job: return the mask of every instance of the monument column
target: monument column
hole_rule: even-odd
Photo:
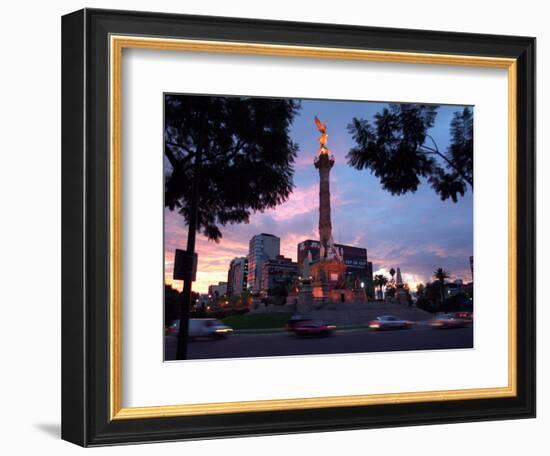
[[[322,133],[319,139],[320,147],[318,155],[314,161],[314,166],[318,169],[320,178],[319,193],[319,238],[321,246],[320,251],[320,258],[325,259],[333,255],[335,250],[333,246],[331,216],[330,193],[330,171],[334,164],[334,158],[330,156],[330,152],[326,145],[328,140],[327,126],[320,121],[315,115],[315,122],[319,131]]]
[[[328,301],[333,303],[353,301],[355,299],[353,290],[346,281],[346,267],[340,251],[335,247],[332,235],[330,191],[330,172],[335,162],[326,145],[328,140],[327,127],[315,116],[315,123],[321,135],[319,139],[320,146],[318,154],[314,161],[314,165],[319,173],[319,236],[320,246],[319,259],[311,265],[313,281],[313,297],[318,300],[322,300],[323,304]],[[364,289],[362,295],[357,297],[364,303]]]
[[[332,241],[331,207],[330,204],[330,171],[334,164],[334,159],[329,157],[328,153],[323,153],[316,158],[314,163],[319,172],[320,179],[319,194],[319,236],[321,247],[320,258],[327,258]]]

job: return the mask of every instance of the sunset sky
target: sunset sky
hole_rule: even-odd
[[[394,196],[382,189],[378,179],[365,170],[357,172],[346,164],[345,156],[354,143],[346,128],[354,116],[372,120],[374,114],[384,107],[383,103],[304,100],[291,129],[291,138],[300,146],[295,164],[294,191],[286,202],[274,209],[252,215],[249,224],[229,225],[221,228],[223,239],[217,244],[201,235],[197,235],[198,269],[194,290],[202,293],[207,292],[208,285],[226,281],[229,263],[234,257],[247,256],[248,242],[253,235],[264,232],[273,234],[281,238],[281,254],[296,260],[296,245],[306,239],[318,239],[318,173],[312,163],[319,149],[318,139],[320,135],[313,121],[315,114],[328,126],[328,147],[335,158],[335,164],[331,172],[331,194],[333,237],[335,242],[366,248],[375,273],[386,273],[392,267],[400,267],[404,280],[414,289],[417,283],[431,281],[434,269],[441,267],[450,272],[452,279],[459,278],[470,282],[469,256],[473,254],[473,196],[470,190],[456,204],[449,200],[443,202],[424,181],[416,193]],[[172,280],[174,249],[186,247],[187,229],[182,216],[165,208],[165,282],[181,290],[182,282]],[[440,106],[435,125],[430,132],[441,151],[445,151],[449,143],[449,128],[453,113],[464,108],[460,106]]]

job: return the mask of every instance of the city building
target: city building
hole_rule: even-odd
[[[227,294],[227,282],[218,282],[218,284],[216,285],[210,285],[208,288],[208,294],[213,298],[218,298]]]
[[[445,295],[445,299],[454,299],[460,301],[460,308],[467,310],[467,309],[472,310],[473,308],[473,282],[463,283],[463,279],[458,279],[451,282],[445,282],[444,289]]]
[[[227,287],[227,296],[236,295],[240,295],[243,291],[247,289],[248,265],[248,259],[245,257],[236,257],[231,261],[228,272]]]
[[[280,239],[272,234],[262,233],[252,237],[249,243],[248,265],[247,286],[251,292],[256,293],[261,290],[261,280],[262,268],[265,261],[271,259],[275,259],[280,253]]]
[[[334,243],[334,247],[339,251],[345,265],[345,270],[346,280],[354,289],[364,288],[367,292],[367,296],[374,296],[373,273],[372,263],[367,260],[367,249],[363,248]],[[314,262],[319,260],[320,252],[320,242],[309,239],[298,244],[297,249],[298,269],[299,275],[302,275],[304,261],[310,253],[310,259]]]
[[[452,282],[445,282],[444,286],[446,297],[449,297],[454,296],[461,293],[464,293],[464,285],[462,279],[457,279]]]
[[[286,286],[294,281],[298,275],[298,264],[290,259],[279,254],[275,259],[268,259],[263,262],[261,273],[260,289],[270,295],[270,291],[275,289],[280,285]]]

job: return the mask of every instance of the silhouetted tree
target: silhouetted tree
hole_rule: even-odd
[[[295,277],[286,277],[282,279],[277,281],[268,291],[268,296],[274,298],[273,302],[281,305],[285,304],[288,296],[291,291],[295,291],[297,288],[297,281]]]
[[[200,179],[198,185],[198,199],[197,230],[201,231],[210,239],[218,241],[222,236],[220,228],[228,223],[247,223],[251,213],[274,207],[287,199],[293,188],[293,165],[298,147],[290,138],[290,127],[300,105],[294,100],[259,98],[167,95],[165,99],[165,205],[172,210],[177,210],[188,224],[191,216],[192,184],[196,171],[197,156],[201,154]]]
[[[181,293],[177,289],[173,289],[171,285],[165,284],[164,295],[164,314],[165,326],[169,325],[180,317],[180,299]],[[192,302],[199,298],[199,294],[194,292],[192,294]]]
[[[436,143],[430,136],[436,154],[444,159],[443,161],[444,167],[439,165],[435,166],[432,173],[428,179],[431,185],[440,196],[443,201],[449,198],[456,202],[459,193],[463,197],[468,184],[473,191],[473,113],[470,108],[465,107],[462,112],[455,112],[450,126],[451,142],[446,154],[440,153]]]
[[[218,241],[223,237],[220,228],[228,223],[248,222],[251,213],[274,207],[287,199],[293,188],[293,165],[298,147],[290,138],[289,133],[291,124],[299,108],[299,103],[293,100],[240,97],[225,97],[174,95],[166,95],[165,100],[164,150],[165,154],[165,205],[171,210],[177,210],[188,225],[187,251],[190,258],[194,253],[196,232],[200,231],[211,240]],[[186,271],[181,302],[180,330],[178,339],[176,359],[187,358],[187,339],[192,280],[190,271]]]
[[[445,300],[445,279],[449,278],[450,277],[449,273],[442,268],[438,268],[438,269],[434,271],[433,277],[437,279],[439,286],[441,302],[442,306]]]
[[[471,108],[466,107],[460,112],[456,111],[450,125],[451,143],[446,152],[440,151],[432,136],[427,133],[435,124],[438,106],[418,104],[391,104],[375,115],[373,124],[364,119],[354,118],[348,126],[348,130],[357,144],[347,154],[348,164],[357,169],[369,169],[379,179],[384,189],[395,195],[416,191],[421,182],[420,178],[426,179],[443,201],[449,198],[456,202],[459,195],[463,197],[468,186],[473,190],[473,113]]]
[[[179,317],[179,297],[180,293],[169,285],[165,284],[164,294],[164,298],[165,306],[164,314],[165,326],[169,325]]]
[[[422,291],[422,295],[418,297],[416,305],[421,309],[430,312],[434,312],[438,311],[437,304],[440,298],[440,291],[438,283],[434,282],[427,282]]]
[[[387,277],[381,274],[378,274],[374,276],[373,281],[375,286],[379,288],[379,296],[382,297],[382,293],[383,287],[387,285],[388,281]]]

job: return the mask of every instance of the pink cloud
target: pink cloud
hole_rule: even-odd
[[[295,188],[287,201],[273,209],[265,210],[265,214],[271,217],[278,222],[287,221],[307,213],[318,211],[319,189],[319,184],[315,183],[303,188]],[[331,191],[331,208],[334,209],[348,204],[352,204],[356,201],[349,199],[345,199],[337,187],[335,178],[333,179]],[[311,216],[315,218],[316,214]]]
[[[293,258],[293,261],[297,261],[297,244],[307,239],[317,239],[318,233],[316,228],[312,228],[303,232],[286,233],[281,236],[281,254],[289,258]]]
[[[217,244],[201,236],[197,238],[196,250],[198,254],[197,280],[194,284],[194,289],[199,292],[203,293],[207,292],[208,286],[222,281],[226,281],[229,264],[234,257],[245,256],[248,250],[248,240],[241,242],[237,242],[229,240],[223,240]],[[174,249],[165,249],[165,271],[167,283],[172,283],[172,278]],[[181,282],[173,285],[178,288],[181,288]]]
[[[301,155],[295,160],[294,165],[296,169],[309,167],[313,166],[314,159],[313,156],[303,155]]]
[[[285,221],[307,213],[317,209],[318,191],[318,185],[315,184],[305,188],[295,188],[287,201],[273,209],[265,211],[265,214],[270,216],[277,221]]]

